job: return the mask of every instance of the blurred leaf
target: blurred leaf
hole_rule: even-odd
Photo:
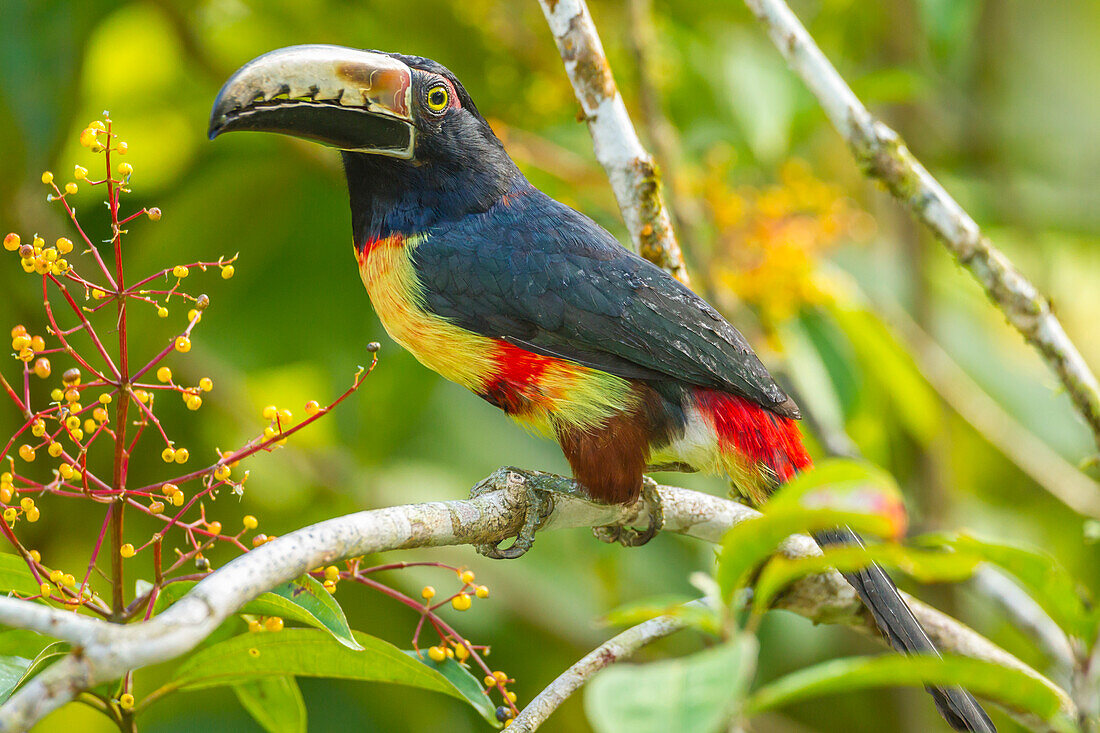
[[[353,650],[359,649],[342,609],[331,594],[326,591],[321,583],[307,575],[284,584],[262,594],[243,606],[237,613],[267,616],[277,616],[328,631],[342,644]],[[194,587],[196,581],[182,581],[164,586],[155,606],[155,613],[159,613],[172,603],[176,602]]]
[[[822,555],[793,559],[780,555],[773,556],[760,573],[753,587],[753,612],[758,615],[767,611],[781,591],[796,580],[832,569],[842,572],[856,571],[874,563],[884,567],[898,568],[922,582],[956,582],[970,578],[981,559],[971,554],[959,552],[923,551],[892,544],[874,544],[863,547],[829,547],[824,549]]]
[[[668,616],[682,620],[692,627],[706,633],[719,635],[722,624],[721,617],[717,611],[689,596],[664,596],[653,598],[643,599],[619,607],[608,613],[604,620],[605,624],[617,626],[633,626],[659,616]]]
[[[363,647],[363,651],[353,651],[335,641],[328,633],[313,629],[285,629],[279,632],[246,633],[207,648],[188,657],[177,669],[171,681],[162,690],[196,690],[235,684],[254,679],[289,676],[334,678],[405,685],[442,693],[466,701],[467,696],[442,674],[416,661],[389,643],[361,632],[354,632],[355,641]]]
[[[781,159],[789,151],[791,130],[799,89],[797,79],[791,74],[771,44],[755,33],[738,28],[725,45],[725,57],[722,64],[725,84],[718,92],[740,125],[753,154],[758,160],[773,163]],[[707,60],[712,70],[708,78],[713,76],[713,56]]]
[[[828,311],[846,335],[856,353],[862,370],[883,385],[885,393],[894,404],[893,414],[919,442],[926,445],[939,434],[940,405],[938,398],[917,369],[912,358],[877,316],[868,310],[845,308],[834,304]]]
[[[747,690],[755,669],[757,643],[754,637],[742,634],[737,640],[681,658],[651,663],[612,666],[599,673],[589,684],[584,701],[587,716],[597,733],[665,733],[670,730],[685,733],[709,733],[722,730]]]
[[[7,700],[23,678],[23,676],[32,664],[32,660],[21,656],[5,656],[0,656],[0,703]]]
[[[851,85],[857,96],[869,105],[882,104],[896,104],[912,102],[928,91],[930,86],[924,74],[919,70],[900,67],[889,67],[870,72],[857,79],[853,79]]]
[[[0,632],[0,655],[34,658],[47,646],[56,640],[33,631],[17,629],[7,631]]]
[[[971,49],[974,27],[980,18],[983,3],[972,0],[918,0],[917,7],[921,21],[937,56],[943,59],[962,49]]]
[[[31,596],[40,595],[41,591],[39,583],[31,572],[26,562],[21,556],[3,552],[0,556],[0,591],[5,592],[13,591],[22,595]]]
[[[1094,640],[1097,632],[1097,616],[1084,601],[1078,591],[1078,583],[1058,561],[1048,554],[981,540],[971,535],[959,533],[922,536],[919,541],[929,544],[941,544],[963,553],[968,553],[999,566],[1020,581],[1029,594],[1067,634],[1088,641]]]
[[[305,733],[307,729],[307,716],[305,704],[300,690],[293,676],[260,678],[234,684],[233,689],[242,705],[263,729],[271,733]]]
[[[750,696],[745,704],[746,714],[754,714],[817,696],[862,689],[891,686],[954,685],[963,686],[976,695],[999,701],[1012,708],[1032,713],[1060,728],[1056,715],[1060,706],[1059,696],[1039,680],[1022,672],[982,660],[956,656],[939,658],[927,656],[905,656],[890,654],[884,656],[836,659],[795,672],[763,686]]]
[[[415,650],[405,650],[405,654],[434,670],[447,679],[481,715],[487,721],[497,728],[502,727],[502,723],[497,720],[495,709],[482,684],[470,671],[467,667],[450,658],[446,658],[443,662],[435,662],[422,652],[418,654]]]
[[[751,572],[774,552],[783,540],[791,535],[846,525],[858,533],[879,536],[897,536],[904,528],[904,508],[899,491],[889,474],[867,463],[849,460],[833,459],[823,462],[784,485],[770,500],[762,516],[744,522],[730,529],[724,537],[716,575],[726,604],[731,600],[736,589],[746,582]]]

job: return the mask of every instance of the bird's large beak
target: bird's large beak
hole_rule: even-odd
[[[245,64],[223,86],[214,103],[209,129],[211,139],[225,132],[243,130],[274,132],[311,140],[344,150],[366,152],[408,159],[413,157],[415,138],[412,111],[412,71],[407,65],[387,55],[329,45],[301,45],[272,51]]]

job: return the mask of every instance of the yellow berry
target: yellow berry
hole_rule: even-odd
[[[100,300],[104,299],[107,295],[105,291],[96,288],[92,290],[91,295],[93,299]]]
[[[207,523],[207,528],[212,534],[217,535],[221,533],[222,527],[221,523],[217,521]]]
[[[4,484],[0,486],[0,502],[3,502],[5,504],[9,503],[12,499],[13,492],[10,484]]]
[[[452,598],[451,603],[452,606],[455,610],[462,611],[468,610],[471,606],[471,600],[469,595],[463,593]]]
[[[125,155],[128,150],[128,146],[125,141],[121,141],[116,145],[117,152],[121,155]]]
[[[484,677],[483,683],[487,687],[493,687],[498,683],[495,677],[491,675]]]
[[[50,444],[47,450],[50,456],[56,458],[60,456],[63,452],[63,448],[61,444],[55,442]]]
[[[224,481],[230,477],[231,471],[230,467],[228,465],[222,464],[215,469],[214,474],[215,480]]]
[[[33,562],[37,563],[41,561],[41,556],[39,551],[31,549],[28,554]]]
[[[191,343],[188,337],[184,336],[178,336],[175,341],[175,349],[182,353],[186,353],[190,351],[191,347]]]
[[[282,409],[278,411],[278,416],[281,423],[291,423],[293,415],[289,409]]]
[[[425,586],[422,590],[421,595],[425,600],[429,600],[433,598],[436,594],[434,587],[430,586]]]
[[[51,596],[52,588],[49,583],[43,582],[40,586],[40,591],[43,596]]]
[[[202,404],[202,400],[200,396],[196,395],[188,395],[185,401],[187,408],[193,411],[199,409]]]
[[[334,594],[336,590],[336,581],[326,580],[321,584],[330,594]]]
[[[82,375],[79,369],[74,367],[67,370],[63,373],[62,378],[63,384],[67,387],[72,387],[80,385]]]
[[[162,213],[160,209],[156,207],[154,207],[147,210],[147,215],[150,220],[154,221],[158,221],[162,218]]]
[[[247,515],[242,519],[242,523],[245,528],[249,530],[256,529],[258,526],[258,520],[255,516],[251,515]]]
[[[471,571],[467,570],[460,573],[459,576],[460,581],[465,584],[472,584],[475,579],[475,574]]]
[[[263,408],[262,415],[265,419],[270,420],[274,420],[278,413],[277,407],[273,405],[269,405]]]
[[[195,321],[197,322],[201,320],[201,314],[199,310],[195,309],[190,309],[187,314],[188,321]]]
[[[517,697],[515,692],[509,691],[505,693],[509,702],[515,703]]]
[[[439,646],[432,646],[428,651],[429,657],[436,662],[443,662],[446,658],[446,654],[443,648]]]
[[[26,511],[34,507],[35,505],[33,498],[29,497],[24,497],[20,502],[20,507],[25,511]]]
[[[82,146],[91,149],[99,147],[97,132],[90,127],[83,130],[80,134],[79,141]]]
[[[75,441],[79,441],[83,439],[84,435],[84,431],[79,427],[70,431],[70,437]]]
[[[182,491],[173,494],[170,498],[170,500],[173,506],[180,506],[184,503],[185,497]]]
[[[75,474],[73,467],[69,464],[61,464],[58,468],[58,472],[63,479],[67,480],[71,480]]]
[[[268,441],[274,438],[278,433],[273,427],[269,426],[264,429],[263,434],[265,441]]]
[[[284,622],[281,617],[273,616],[267,618],[264,623],[266,630],[274,632],[281,631],[284,626]]]
[[[125,710],[129,710],[133,708],[135,701],[133,694],[128,693],[123,693],[119,699],[119,706]]]
[[[489,595],[489,590],[487,586],[483,585],[478,585],[475,591],[475,595],[480,599],[486,599]]]
[[[507,683],[509,677],[502,671],[497,670],[493,674],[496,681],[501,684]]]
[[[163,450],[161,454],[162,458],[166,463],[170,463],[174,460],[175,456],[175,451],[172,447],[168,447]]]
[[[97,119],[88,124],[88,129],[98,132],[106,132],[106,127],[102,121]]]
[[[36,419],[32,424],[31,431],[33,436],[38,437],[42,437],[46,431],[46,427],[44,422],[40,419]]]
[[[74,165],[74,178],[78,180],[82,180],[86,179],[88,171],[85,167],[78,165]]]
[[[224,279],[230,279],[234,276],[235,270],[234,265],[225,265],[221,270],[221,277]]]
[[[202,391],[206,392],[210,392],[213,388],[213,384],[212,380],[208,377],[202,377],[199,382],[199,387]]]
[[[100,423],[107,422],[109,415],[106,409],[102,407],[95,407],[92,413],[94,420]]]
[[[51,363],[49,359],[44,357],[40,357],[36,361],[33,368],[35,375],[42,379],[46,379],[50,376],[52,369]]]
[[[157,314],[159,318],[166,318],[169,314],[168,309],[160,305],[157,310]]]
[[[65,185],[65,189],[66,193],[71,194],[75,194],[78,190],[78,185],[74,182],[70,182]]]
[[[24,444],[19,449],[19,454],[22,459],[27,462],[32,462],[35,458],[35,450],[30,445]]]
[[[254,619],[249,621],[248,626],[249,631],[254,633],[259,632],[263,630],[263,625],[257,620]]]
[[[311,400],[305,404],[305,412],[311,416],[316,414],[320,411],[320,407],[319,403],[315,400]]]
[[[63,576],[63,570],[55,569],[49,572],[49,578],[51,582],[58,583],[62,580]]]
[[[173,268],[172,274],[178,278],[184,278],[188,276],[189,272],[188,268],[182,265],[178,265]]]
[[[3,510],[3,520],[10,523],[15,521],[18,515],[17,511],[14,507],[10,507]]]
[[[133,545],[129,543],[125,543],[120,548],[120,555],[124,558],[132,558],[135,554],[135,549]]]
[[[468,658],[469,652],[466,646],[462,644],[460,644],[454,647],[454,655],[459,661],[463,661]]]
[[[131,175],[133,171],[133,166],[127,162],[123,162],[118,166],[118,170],[121,175],[127,177]]]
[[[11,343],[13,350],[20,351],[30,346],[32,342],[31,337],[25,334],[23,334],[13,338]]]
[[[181,490],[175,484],[171,483],[164,483],[161,487],[162,492],[165,496],[169,496]]]
[[[159,381],[163,383],[169,383],[172,379],[172,372],[170,368],[166,366],[161,366],[158,370],[156,374]]]
[[[324,575],[326,579],[336,581],[340,576],[340,571],[338,567],[334,566],[327,566],[324,571]]]
[[[80,423],[80,419],[74,415],[70,415],[65,421],[65,425],[67,429],[71,432],[79,428]]]
[[[13,232],[14,233],[9,233],[4,237],[3,244],[4,248],[8,251],[15,251],[19,249],[21,244],[21,239],[19,235]]]
[[[107,393],[103,393],[99,395],[98,400],[101,404],[106,405],[111,403],[113,398],[111,394]]]
[[[164,509],[164,504],[160,501],[153,501],[149,506],[149,511],[155,514],[161,513]]]
[[[144,390],[139,389],[134,391],[134,395],[137,400],[143,404],[148,404],[150,398],[150,394]]]
[[[52,183],[54,178],[53,174],[49,171],[42,172],[41,179],[42,183],[47,185]]]
[[[98,427],[96,423],[92,418],[87,418],[84,423],[83,430],[87,433],[94,433]]]

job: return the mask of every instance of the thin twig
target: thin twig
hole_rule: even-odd
[[[662,195],[658,171],[652,158],[641,145],[615,82],[597,31],[584,0],[539,0],[592,137],[596,158],[606,171],[636,251],[687,284],[689,279]]]
[[[980,230],[977,224],[912,155],[897,133],[873,117],[832,66],[784,0],[745,0],[790,66],[817,98],[832,124],[848,144],[865,174],[879,181],[928,228],[982,286],[1009,321],[1040,354],[1058,376],[1100,447],[1100,384],[1050,308],[1048,300]]]
[[[241,556],[206,577],[167,610],[148,621],[122,626],[84,617],[33,602],[0,597],[0,624],[32,630],[72,642],[79,650],[35,677],[0,707],[0,731],[23,731],[82,691],[118,678],[128,671],[182,656],[207,637],[222,621],[258,595],[319,566],[331,564],[341,558],[416,547],[496,542],[517,532],[525,515],[528,488],[553,489],[554,509],[547,528],[588,527],[620,523],[644,526],[648,518],[642,502],[626,506],[594,504],[555,492],[579,490],[569,479],[504,469],[486,481],[499,489],[471,500],[417,504],[373,510],[336,518],[292,532]],[[757,511],[733,501],[679,488],[660,487],[666,530],[717,543],[731,526],[758,515]],[[800,580],[787,590],[778,606],[821,622],[844,623],[875,634],[851,586],[836,571]],[[1065,714],[1076,715],[1074,703],[1057,685],[964,625],[912,598],[907,601],[940,650],[972,656],[1022,671],[1049,686],[1060,697]],[[821,552],[808,536],[789,537],[780,550],[791,558]]]

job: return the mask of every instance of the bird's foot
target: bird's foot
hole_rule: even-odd
[[[533,546],[535,534],[552,512],[554,507],[552,492],[536,486],[529,472],[511,468],[503,468],[477,484],[471,491],[470,499],[501,489],[500,479],[503,474],[506,480],[513,475],[522,476],[526,497],[523,523],[512,545],[506,548],[499,547],[502,541],[475,544],[476,551],[483,556],[493,559],[513,559],[521,557]]]
[[[644,476],[641,493],[641,500],[647,508],[649,517],[649,525],[643,530],[637,529],[620,525],[613,525],[593,528],[593,534],[601,541],[609,543],[618,543],[626,547],[638,547],[646,544],[661,530],[664,524],[664,516],[663,507],[657,490],[658,484],[648,476]]]

